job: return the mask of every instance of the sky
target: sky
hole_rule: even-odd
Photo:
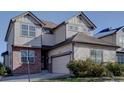
[[[93,32],[95,33],[103,29],[110,27],[114,28],[122,26],[124,26],[124,12],[118,11],[117,13],[116,11],[112,12],[108,11],[110,12],[102,11],[103,12],[97,11],[98,12],[94,11],[86,11],[84,12],[88,17],[97,27],[97,29]],[[20,12],[15,11],[11,11],[7,12],[7,11],[5,12],[1,11],[0,14],[0,55],[1,53],[6,51],[6,42],[4,40],[8,26],[10,19],[24,12],[20,11]],[[54,11],[40,12],[36,11],[38,12],[32,12],[40,19],[48,20],[58,24],[67,19],[73,16],[79,12],[73,11],[68,11],[64,12],[66,11],[60,12]],[[0,62],[4,61],[3,60],[1,56],[0,57]]]

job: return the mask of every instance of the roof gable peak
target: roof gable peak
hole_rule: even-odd
[[[24,16],[28,15],[35,19],[41,26],[46,24],[43,22],[31,12],[30,11],[26,11],[28,12],[25,12],[17,16],[12,18],[11,20],[14,21],[18,18],[22,16]]]

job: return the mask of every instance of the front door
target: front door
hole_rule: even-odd
[[[48,70],[48,52],[43,50],[42,53],[42,62],[43,66],[42,69],[44,70]]]

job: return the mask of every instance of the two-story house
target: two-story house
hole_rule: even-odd
[[[6,66],[7,66],[12,70],[13,74],[23,74],[27,73],[27,64],[29,61],[30,65],[31,73],[36,73],[40,72],[44,70],[48,70],[49,72],[56,73],[64,73],[68,74],[70,73],[66,66],[71,60],[76,60],[80,59],[85,60],[86,58],[90,58],[96,62],[98,63],[103,62],[115,62],[116,60],[116,49],[119,47],[114,43],[109,43],[91,36],[91,32],[95,30],[97,28],[96,27],[90,19],[82,12],[79,13],[62,22],[61,24],[56,24],[52,22],[42,20],[38,19],[35,15],[30,12],[26,12],[22,14],[11,19],[9,25],[5,39],[7,43],[7,51],[2,54],[4,58],[4,62]]]
[[[95,37],[96,37],[109,43],[112,43],[117,45],[121,47],[116,50],[117,62],[121,64],[123,64],[124,62],[124,26],[122,26],[117,28],[111,29],[113,28],[107,28],[102,30],[95,35]]]

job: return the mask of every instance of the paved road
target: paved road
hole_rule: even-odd
[[[31,81],[45,80],[48,79],[59,77],[64,75],[66,74],[59,74],[47,73],[43,74],[45,73],[40,73],[36,74],[32,74],[30,75],[31,77]],[[16,76],[4,77],[1,82],[28,82],[28,75],[24,75],[20,76]]]

